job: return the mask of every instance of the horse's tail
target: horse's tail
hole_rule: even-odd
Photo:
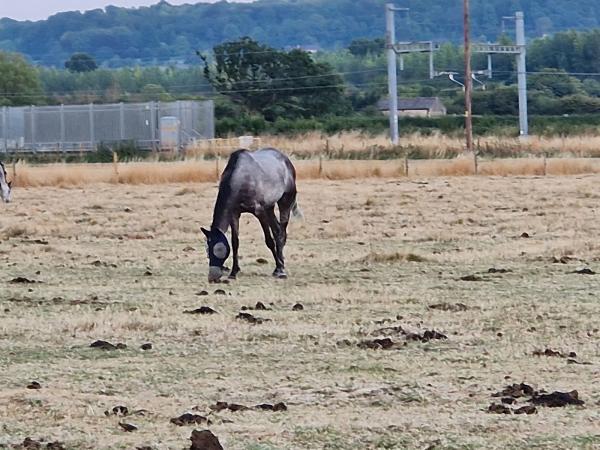
[[[302,219],[305,217],[304,216],[299,206],[297,201],[295,200],[293,205],[292,208],[292,217],[296,218],[297,219]]]

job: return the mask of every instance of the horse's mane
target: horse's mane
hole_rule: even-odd
[[[237,166],[240,157],[242,153],[247,153],[248,151],[243,148],[232,153],[224,170],[219,185],[219,189],[215,205],[213,218],[213,222],[218,213],[224,209],[227,201],[231,194],[231,179],[234,171]]]

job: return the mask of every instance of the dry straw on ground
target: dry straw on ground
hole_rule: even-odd
[[[241,273],[237,281],[216,286],[206,283],[208,264],[199,228],[210,224],[216,192],[215,183],[148,185],[100,184],[67,189],[49,187],[16,189],[13,203],[0,205],[0,424],[0,448],[9,448],[27,438],[62,442],[67,449],[188,449],[191,430],[202,425],[176,426],[169,420],[187,411],[211,418],[210,428],[227,450],[404,449],[596,449],[600,444],[598,431],[600,275],[574,273],[584,267],[600,273],[598,208],[600,175],[561,177],[467,177],[300,181],[299,196],[305,219],[290,222],[286,259],[289,280],[272,280],[273,264],[257,221],[247,215],[241,218]],[[539,407],[534,415],[498,415],[487,412],[493,393],[520,381],[549,392],[577,390],[585,405],[562,408]],[[249,405],[284,402],[288,411],[212,411],[217,401]],[[253,325],[235,318],[244,306],[254,306],[259,300],[270,309],[251,313],[271,321]],[[426,342],[408,341],[401,331],[420,333],[433,329],[449,338]],[[388,350],[359,348],[363,340],[387,337],[400,345]],[[98,339],[128,345],[119,351],[89,348]],[[547,348],[577,355],[573,360],[533,353]],[[183,313],[206,305],[218,312],[210,316]],[[134,414],[125,418],[110,414],[120,404]],[[134,423],[139,430],[125,433],[118,422]],[[12,282],[20,276],[35,283]],[[35,380],[41,389],[26,389]],[[213,294],[218,287],[228,295]],[[150,351],[139,347],[152,342]]]
[[[15,166],[16,174],[15,185],[19,187],[40,187],[45,186],[68,187],[81,186],[98,183],[127,184],[143,184],[190,183],[216,181],[227,160],[188,160],[179,162],[141,162],[119,163],[117,167],[112,164],[64,164],[30,165],[21,162]],[[465,176],[474,174],[474,162],[470,155],[452,159],[440,160],[298,160],[294,161],[299,180],[320,179],[342,180],[349,179],[405,177],[406,163],[409,170],[408,177],[421,176],[435,177],[440,176]],[[594,159],[578,158],[520,158],[516,159],[480,160],[478,174],[484,175],[510,176],[508,175],[568,175],[600,172],[600,162]]]
[[[464,138],[434,133],[428,135],[414,134],[401,137],[401,146],[395,149],[390,148],[389,139],[385,134],[372,135],[358,132],[343,132],[330,136],[315,131],[302,135],[290,137],[265,135],[255,140],[253,146],[273,146],[297,157],[317,157],[324,155],[334,158],[347,158],[357,155],[374,157],[383,152],[395,151],[397,153],[408,152],[418,154],[420,158],[435,159],[456,157],[464,151]],[[600,157],[600,135],[581,135],[579,136],[560,137],[530,136],[526,141],[512,137],[484,136],[476,138],[474,144],[477,151],[487,156],[500,157],[514,157],[526,155],[540,156],[545,155],[575,157]],[[224,157],[247,142],[236,139],[226,139],[200,143],[187,149],[190,156],[220,155]]]

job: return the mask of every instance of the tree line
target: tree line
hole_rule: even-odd
[[[163,1],[151,7],[125,8],[111,6],[82,13],[76,11],[57,14],[46,20],[34,22],[20,22],[8,19],[0,19],[0,49],[22,53],[31,60],[44,65],[58,67],[74,52],[90,53],[101,66],[112,67],[195,62],[195,50],[207,51],[217,44],[248,36],[275,48],[311,47],[329,51],[345,48],[357,37],[373,39],[385,35],[384,4],[390,0],[259,0],[251,3],[220,2],[175,6]],[[527,37],[533,38],[572,28],[587,29],[600,27],[600,7],[597,0],[471,0],[471,14],[474,40],[495,41],[503,26],[502,18],[521,10],[525,12]],[[462,0],[404,0],[398,4],[410,8],[408,15],[397,14],[398,40],[428,40],[460,42],[462,35]],[[504,25],[507,29],[512,25],[505,20]]]
[[[97,102],[166,101],[182,99],[216,99],[216,109],[222,132],[237,130],[243,124],[250,129],[267,128],[269,123],[285,123],[290,127],[290,121],[302,120],[303,126],[325,121],[339,126],[339,122],[328,119],[334,116],[347,118],[349,124],[351,116],[381,117],[375,103],[387,94],[386,61],[382,39],[358,39],[342,50],[312,54],[299,49],[281,50],[246,37],[216,45],[209,52],[198,52],[194,66],[185,67],[132,67],[116,69],[99,68],[91,55],[76,53],[63,62],[63,69],[31,66],[22,55],[0,51],[0,106]],[[564,32],[532,41],[528,47],[528,87],[530,114],[535,115],[591,114],[600,112],[600,78],[597,66],[600,60],[600,29],[582,32]],[[477,83],[473,98],[473,110],[475,115],[508,116],[518,114],[515,62],[513,57],[497,55],[494,59],[492,80],[480,75],[483,86]],[[450,114],[463,114],[464,95],[461,87],[442,76],[429,80],[427,55],[410,55],[405,57],[404,69],[399,78],[399,92],[402,97],[437,96],[442,98]],[[463,56],[459,45],[443,44],[435,56],[436,68],[443,71],[460,70]],[[475,69],[486,68],[487,62],[483,55],[475,55],[473,63]]]

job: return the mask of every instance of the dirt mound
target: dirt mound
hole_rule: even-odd
[[[274,404],[264,403],[251,407],[245,406],[240,404],[224,402],[219,401],[214,405],[208,406],[212,411],[217,412],[228,410],[232,412],[245,411],[254,409],[255,410],[269,411],[278,412],[287,411],[287,406],[284,402],[279,402]]]
[[[211,424],[210,420],[206,417],[197,414],[189,413],[185,413],[177,417],[170,419],[170,422],[175,425],[180,426],[200,424],[204,423],[208,425],[212,425]]]
[[[206,306],[201,306],[201,307],[191,310],[187,310],[182,312],[185,314],[195,314],[208,315],[217,314],[217,311],[216,311],[210,307]]]
[[[436,304],[428,305],[428,308],[431,309],[444,311],[455,312],[461,312],[466,311],[469,309],[468,308],[465,304],[461,303],[450,304],[450,303],[449,303],[444,302]]]
[[[92,348],[96,348],[104,350],[109,350],[126,349],[127,345],[123,343],[117,343],[116,345],[111,343],[107,341],[99,340],[97,340],[90,344],[91,349]]]
[[[28,437],[23,440],[23,443],[12,445],[10,448],[17,450],[45,449],[50,450],[66,450],[65,444],[58,441],[45,443],[41,440],[36,440]]]
[[[537,391],[531,386],[525,383],[508,385],[502,390],[493,394],[492,397],[502,397],[501,404],[493,403],[488,407],[487,411],[491,413],[500,414],[533,414],[537,412],[536,406],[557,407],[563,407],[569,405],[575,405],[582,406],[585,402],[580,399],[577,391],[563,392],[555,391],[549,394],[543,390]],[[516,408],[519,399],[520,400],[530,403]],[[515,405],[514,409],[505,405]]]
[[[236,319],[245,321],[252,324],[261,324],[265,322],[270,321],[270,319],[267,319],[253,316],[252,314],[244,312],[240,312],[236,317]]]
[[[190,439],[192,443],[190,449],[191,450],[224,450],[218,439],[211,431],[207,430],[193,430]]]

